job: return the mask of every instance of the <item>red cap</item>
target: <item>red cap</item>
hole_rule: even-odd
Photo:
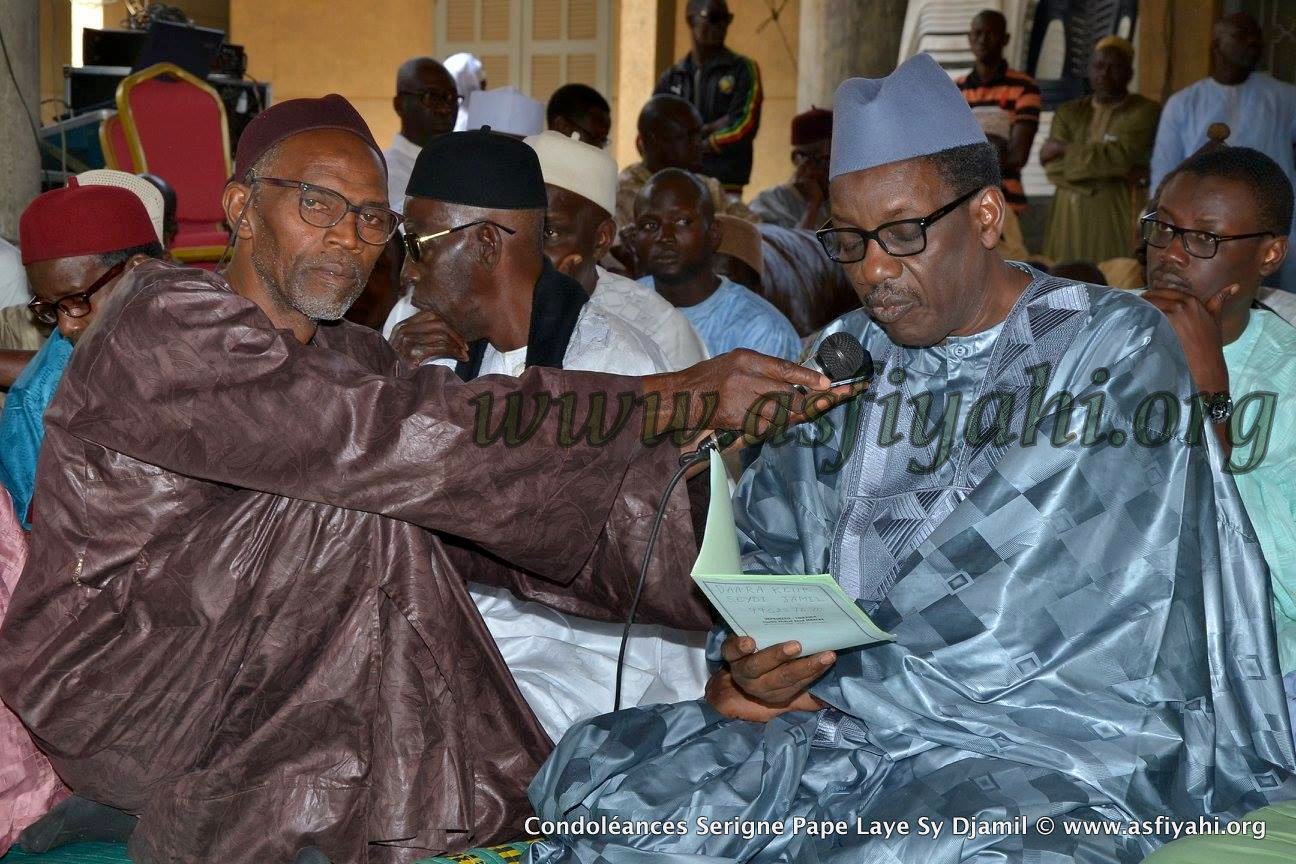
[[[126,189],[107,186],[79,186],[73,177],[68,186],[41,194],[30,203],[20,217],[19,232],[23,265],[49,260],[113,252],[159,242],[147,211],[138,197]]]
[[[340,129],[355,134],[377,153],[386,169],[385,159],[367,124],[349,101],[337,94],[330,94],[319,98],[298,98],[279,103],[258,114],[243,131],[239,139],[236,152],[233,179],[242,181],[259,158],[276,144],[294,135],[317,129]]]
[[[791,124],[792,138],[792,146],[802,146],[831,139],[833,114],[831,110],[814,107],[795,116]]]

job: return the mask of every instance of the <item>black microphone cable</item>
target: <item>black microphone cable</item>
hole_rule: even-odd
[[[647,571],[652,559],[652,554],[665,513],[666,508],[674,489],[690,468],[708,456],[710,452],[718,446],[718,442],[713,434],[693,452],[681,455],[679,468],[672,477],[665,488],[665,492],[658,506],[646,545],[643,560],[636,587],[628,613],[619,648],[614,695],[614,711],[620,711],[625,656],[634,621],[646,580]]]
[[[620,711],[625,656],[634,621],[659,531],[670,497],[678,483],[690,468],[710,455],[713,450],[727,448],[741,433],[717,430],[700,444],[695,451],[680,455],[680,467],[671,478],[657,509],[646,545],[642,564],[622,635],[618,655],[614,695],[614,711]],[[876,372],[872,358],[853,335],[845,332],[835,332],[823,340],[815,359],[821,370],[832,380],[833,386],[872,378]]]

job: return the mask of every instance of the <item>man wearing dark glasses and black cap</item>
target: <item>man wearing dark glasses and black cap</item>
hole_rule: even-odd
[[[516,139],[484,129],[444,135],[425,148],[415,165],[407,191],[404,231],[406,261],[401,280],[409,295],[393,311],[385,328],[398,352],[409,362],[438,361],[455,367],[459,376],[468,381],[482,374],[520,375],[530,365],[646,376],[669,368],[658,347],[622,320],[588,304],[589,295],[579,283],[558,271],[544,255],[543,238],[547,200],[540,164],[534,150]]]
[[[823,375],[749,352],[666,375],[638,378],[533,368],[517,380],[496,376],[465,384],[441,366],[408,368],[375,332],[340,319],[400,221],[388,205],[384,159],[362,118],[335,95],[282,102],[262,113],[244,130],[223,204],[234,237],[231,263],[223,275],[148,261],[126,275],[79,343],[46,419],[30,558],[0,631],[0,693],[77,795],[31,828],[21,841],[32,852],[77,839],[124,838],[133,862],[406,862],[520,835],[528,811],[524,789],[552,744],[521,698],[468,595],[448,546],[469,561],[490,555],[518,570],[482,568],[516,592],[614,621],[628,609],[645,539],[642,527],[678,464],[679,447],[645,447],[640,429],[666,427],[676,395],[718,393],[714,426],[736,429],[761,393],[828,386]],[[686,494],[671,497],[639,609],[640,619],[704,628],[708,618],[686,589],[695,549]],[[636,396],[624,433],[595,445],[580,434],[597,394]],[[531,407],[570,394],[576,410],[526,417],[532,435],[506,441],[494,437],[511,402]],[[537,223],[511,229],[540,244]],[[701,425],[700,397],[686,423]]]

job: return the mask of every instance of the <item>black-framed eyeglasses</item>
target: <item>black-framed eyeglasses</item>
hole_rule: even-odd
[[[454,233],[477,225],[489,224],[510,235],[516,234],[516,230],[487,219],[480,219],[425,235],[403,234],[403,242],[405,249],[411,260],[417,263],[421,261],[423,256],[423,249],[426,243]]]
[[[299,194],[299,215],[306,223],[318,228],[332,228],[344,219],[348,213],[356,213],[356,233],[360,240],[371,245],[383,245],[390,239],[403,219],[401,215],[387,208],[376,205],[356,205],[334,190],[301,181],[269,177],[252,177],[251,184],[259,182],[282,188],[296,188]]]
[[[112,266],[100,276],[84,291],[62,297],[55,301],[46,301],[34,298],[26,305],[36,319],[46,324],[57,324],[59,312],[71,318],[82,318],[91,311],[91,297],[115,278],[122,274],[128,263],[124,260]]]
[[[828,225],[816,231],[816,235],[829,258],[839,263],[853,263],[864,260],[869,240],[877,242],[884,252],[894,257],[906,257],[918,254],[925,250],[927,238],[926,232],[932,225],[970,199],[982,189],[978,188],[971,190],[922,218],[899,220],[886,223],[871,231],[853,228],[839,228]]]
[[[1188,254],[1201,259],[1211,259],[1217,254],[1219,243],[1238,240],[1275,236],[1274,232],[1266,231],[1232,235],[1219,235],[1206,231],[1187,229],[1154,218],[1155,214],[1149,214],[1140,220],[1143,238],[1146,243],[1157,248],[1167,248],[1172,244],[1175,237],[1179,236]]]
[[[415,97],[426,108],[442,107],[449,109],[456,109],[464,102],[464,97],[456,91],[449,91],[431,88],[415,91],[397,91],[398,95]]]

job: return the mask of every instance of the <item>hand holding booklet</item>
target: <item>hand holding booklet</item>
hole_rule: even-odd
[[[800,575],[743,574],[728,482],[720,456],[713,450],[710,465],[711,495],[704,538],[691,575],[735,635],[753,637],[759,650],[793,639],[802,645],[802,657],[826,650],[838,650],[895,639],[892,635],[878,628],[828,574]]]

